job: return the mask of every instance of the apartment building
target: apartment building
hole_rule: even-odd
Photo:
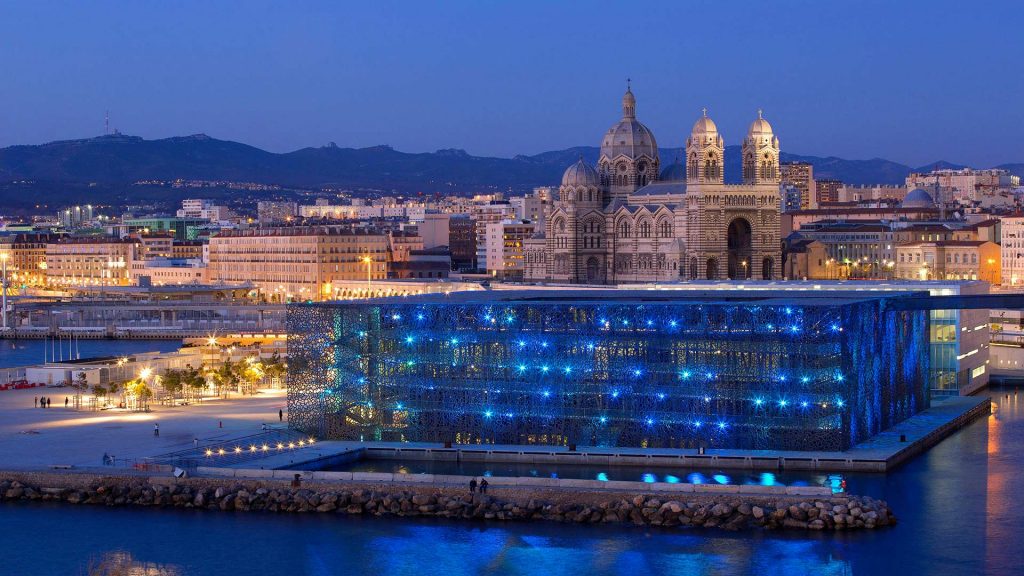
[[[64,238],[46,245],[46,280],[49,285],[64,286],[92,285],[101,286],[122,286],[131,284],[131,264],[137,257],[139,241],[131,238],[121,239],[105,237],[93,238]]]
[[[223,232],[210,239],[208,275],[211,282],[234,283],[252,282],[256,284],[262,297],[272,301],[307,300],[320,300],[330,296],[332,282],[336,280],[352,280],[383,279],[387,277],[389,245],[387,234],[369,230],[357,230],[328,226],[237,230]]]

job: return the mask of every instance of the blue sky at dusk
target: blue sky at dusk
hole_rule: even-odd
[[[357,148],[385,143],[410,152],[462,147],[472,154],[506,156],[598,143],[603,132],[618,118],[626,77],[632,77],[639,118],[653,130],[661,147],[680,146],[705,105],[729,144],[738,144],[760,106],[774,126],[785,152],[855,158],[882,157],[914,165],[941,159],[984,167],[1024,158],[1024,2],[761,1],[757,2],[379,2],[37,2],[0,0],[0,147],[102,134],[104,110],[110,109],[112,125],[127,134],[158,138],[202,132],[279,152],[334,142]]]

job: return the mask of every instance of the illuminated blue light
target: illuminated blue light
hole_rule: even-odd
[[[793,311],[791,308],[787,307],[784,310],[785,314],[790,315],[794,312]]]
[[[486,418],[490,418],[493,416],[493,412],[488,410],[484,412],[484,417]]]
[[[596,475],[596,479],[599,481],[606,482],[609,480],[607,474],[603,472],[601,472]]]
[[[676,320],[673,320],[669,323],[672,328],[676,327],[678,323],[677,322]]]
[[[401,319],[401,315],[399,314],[393,314],[391,317],[392,320],[396,320],[396,321]]]
[[[602,424],[607,422],[607,417],[603,416],[598,420],[602,423]]]
[[[526,346],[526,342],[522,340],[519,340],[518,342],[518,346],[520,347],[524,347]]]
[[[730,478],[723,474],[716,474],[711,477],[720,484],[730,484]]]
[[[840,382],[841,382],[844,380],[844,376],[841,374],[837,374],[836,376],[836,380]]]
[[[452,338],[451,337],[450,342],[453,345],[457,345],[459,342],[460,341],[456,338]]]
[[[571,373],[572,370],[571,367],[565,367],[564,369],[564,373],[567,375]]]
[[[652,418],[647,418],[646,421],[646,423],[648,426],[653,425],[654,421]]]
[[[706,482],[706,477],[700,473],[695,472],[688,475],[687,478],[688,483],[693,484],[702,484]]]
[[[802,401],[800,404],[801,408],[807,408],[808,406],[808,402],[806,401]]]
[[[543,397],[547,398],[550,397],[550,392],[545,390],[545,391],[542,392]]]
[[[810,378],[806,376],[802,376],[804,377],[801,377],[801,382],[805,384],[809,382]]]
[[[647,326],[651,326],[653,325],[653,321],[651,320],[647,320],[646,323]]]
[[[414,342],[414,338],[412,336],[408,336],[404,339],[407,344],[411,344]]]
[[[542,340],[541,345],[543,348],[547,348],[548,347],[548,343],[547,341],[543,341]]]
[[[829,327],[832,331],[837,332],[841,330],[840,326],[837,325],[837,324],[833,324]]]
[[[779,376],[779,381],[782,382],[786,382],[787,379],[786,376],[782,375],[784,376]]]
[[[616,390],[611,393],[612,398],[618,398],[619,394],[620,393]]]
[[[606,319],[602,318],[600,318],[599,320],[598,318],[598,323],[601,324],[605,324],[607,323]]]
[[[695,428],[701,428],[702,424],[703,423],[699,420],[695,420],[693,424]]]
[[[546,373],[549,371],[549,367],[545,365],[541,367],[542,372]]]
[[[403,408],[403,404],[399,403],[396,406],[397,409],[402,410]]]
[[[490,315],[486,315],[485,318],[486,321],[492,321],[493,319]]]
[[[422,320],[426,317],[421,313],[420,313],[416,315],[417,320]]]
[[[714,379],[714,374],[710,372],[709,372],[705,374],[705,375],[707,379]]]
[[[684,371],[679,375],[684,379],[688,379],[691,375],[692,374],[688,371]]]
[[[790,331],[794,333],[798,333],[800,330],[799,326],[795,325],[793,325],[790,327]]]
[[[658,393],[657,396],[660,400],[664,400],[665,398],[665,394],[663,393]]]
[[[759,407],[763,405],[763,399],[759,398],[755,398],[754,401],[755,406]]]
[[[364,331],[359,331],[358,334],[358,336],[362,338],[367,336],[367,333]]]
[[[522,372],[526,370],[526,366],[524,365],[519,365],[518,368],[519,371]]]
[[[641,376],[642,372],[642,370],[638,369],[634,369],[633,374],[637,377]]]
[[[706,403],[710,403],[711,399],[709,396],[705,396],[704,398],[704,402]]]
[[[592,343],[588,343],[587,345],[587,349],[589,350],[593,350],[595,347],[596,346]]]
[[[836,401],[836,405],[841,408],[844,407],[844,401],[840,399]]]
[[[772,486],[776,485],[776,478],[774,474],[769,472],[765,472],[760,475],[760,484],[763,486]]]
[[[666,475],[664,479],[665,482],[668,483],[674,484],[680,482],[680,480],[678,477],[671,475]]]
[[[642,477],[642,481],[645,483],[654,483],[658,480],[657,479],[655,475],[650,473],[645,473]]]
[[[510,412],[505,414],[506,417],[511,418],[513,417],[513,413]]]
[[[727,425],[726,424],[725,422],[721,422],[717,423],[718,430],[725,430]]]
[[[784,408],[788,405],[788,401],[787,401],[783,399],[779,401],[779,406]]]
[[[506,321],[507,323],[511,323],[514,322],[515,318],[514,316],[510,315],[506,317]]]

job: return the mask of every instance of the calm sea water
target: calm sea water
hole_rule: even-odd
[[[290,574],[301,575],[366,574],[420,575],[645,575],[862,575],[890,574],[921,575],[1024,574],[1024,553],[1018,543],[1024,534],[1024,509],[1017,501],[1024,488],[1024,394],[996,390],[997,412],[952,436],[927,453],[886,476],[851,476],[849,491],[884,498],[893,506],[901,522],[893,528],[853,533],[749,532],[734,534],[710,530],[644,529],[621,526],[582,526],[538,523],[509,524],[390,518],[353,518],[330,515],[284,515],[106,508],[32,504],[0,506],[0,574],[78,575],[90,560],[117,553],[158,575]]]
[[[125,355],[135,353],[158,351],[164,352],[177,350],[181,345],[181,340],[78,340],[72,343],[70,351],[68,339],[64,338],[62,342],[42,340],[0,340],[0,368],[13,367],[44,363],[44,350],[48,361],[52,354],[58,361],[62,358],[66,360],[76,355],[83,359],[94,357]]]

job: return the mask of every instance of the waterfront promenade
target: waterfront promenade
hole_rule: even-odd
[[[254,396],[225,399],[204,399],[203,403],[186,406],[169,406],[153,405],[150,412],[133,412],[115,409],[99,411],[64,408],[64,399],[74,393],[69,387],[0,391],[0,451],[3,468],[7,470],[48,468],[52,466],[101,467],[104,453],[114,455],[118,461],[141,459],[155,455],[191,448],[196,437],[201,446],[260,432],[263,423],[278,425],[278,410],[285,408],[286,398],[284,390],[264,390]],[[34,408],[34,397],[47,396],[53,401],[50,409]],[[160,429],[160,436],[154,436],[153,429],[158,422]]]

